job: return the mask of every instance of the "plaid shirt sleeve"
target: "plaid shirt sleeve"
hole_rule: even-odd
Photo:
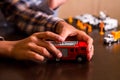
[[[56,17],[50,16],[52,15],[48,15],[45,13],[40,11],[36,11],[28,7],[30,6],[26,5],[28,4],[20,0],[5,0],[8,2],[5,2],[4,6],[3,4],[3,10],[2,10],[7,20],[8,21],[13,23],[19,27],[17,28],[19,28],[23,31],[24,31],[28,34],[33,34],[31,33],[42,31],[40,32],[46,31],[50,31],[55,32],[55,27],[58,21],[63,20],[61,19]]]

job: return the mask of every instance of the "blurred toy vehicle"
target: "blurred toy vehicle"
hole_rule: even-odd
[[[59,43],[53,42],[54,45],[63,53],[63,57],[60,59],[56,59],[56,61],[63,60],[77,60],[78,62],[89,61],[90,59],[89,55],[87,51],[87,46],[88,46],[86,42],[80,41],[64,41],[66,42]]]
[[[106,44],[110,44],[115,42],[119,42],[120,40],[120,31],[115,31],[117,32],[113,31],[112,30],[111,34],[109,34],[105,37],[104,38],[104,43]]]
[[[108,17],[105,13],[101,11],[99,14],[99,18],[101,19],[99,19],[101,23],[101,20],[104,24],[104,31],[106,31],[117,28],[118,26],[118,21],[115,19]]]
[[[97,26],[99,24],[99,20],[94,16],[90,14],[83,14],[85,15],[75,16],[75,19],[79,19],[81,22],[86,23],[87,23],[93,26]]]
[[[76,19],[78,19],[84,23],[88,23],[88,24],[92,25],[93,28],[99,28],[98,24],[99,25],[102,21],[104,24],[104,31],[106,31],[117,28],[118,26],[118,20],[113,18],[111,18],[104,13],[105,12],[100,11],[99,16],[100,17],[96,17],[90,14],[86,14],[78,16],[75,16]]]
[[[104,28],[105,32],[106,31],[114,29],[118,27],[118,21],[115,19],[113,19],[109,17],[107,18],[104,20],[103,21],[105,25]]]
[[[104,38],[104,43],[107,44],[112,44],[110,43],[115,42],[113,35],[109,34],[105,37]]]

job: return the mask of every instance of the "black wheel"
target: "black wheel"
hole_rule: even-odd
[[[57,58],[56,57],[55,61],[58,62],[61,60]]]
[[[82,62],[82,57],[80,56],[77,57],[77,62]]]
[[[79,55],[79,57],[78,55],[76,59],[77,61],[78,62],[86,62],[87,60],[87,59],[86,55]]]
[[[111,40],[108,44],[110,47],[112,44]]]

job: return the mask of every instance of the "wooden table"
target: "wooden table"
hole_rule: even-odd
[[[120,44],[114,44],[111,46],[107,46],[103,45],[103,36],[100,36],[98,30],[93,30],[93,31],[90,35],[94,40],[95,53],[91,61],[86,63],[80,63],[82,64],[71,62],[66,62],[54,63],[56,62],[44,63],[39,64],[29,61],[18,61],[11,59],[1,58],[0,61],[0,80],[120,80]],[[0,31],[1,35],[6,36],[4,37],[8,40],[15,40],[19,39],[23,37],[19,32],[10,27],[0,27]]]

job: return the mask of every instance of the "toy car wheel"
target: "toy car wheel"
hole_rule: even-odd
[[[78,57],[77,60],[79,62],[83,61],[82,60],[82,57]]]
[[[102,41],[105,43],[103,44],[107,44],[107,41],[106,40]]]
[[[57,58],[56,57],[56,61],[59,62],[61,60]]]
[[[87,60],[87,59],[86,55],[79,55],[81,56],[77,56],[76,60],[78,61],[76,62],[86,62]]]
[[[83,60],[81,56],[78,56],[77,58],[77,62],[82,62],[82,60]]]
[[[112,44],[111,40],[109,43],[110,44]]]

